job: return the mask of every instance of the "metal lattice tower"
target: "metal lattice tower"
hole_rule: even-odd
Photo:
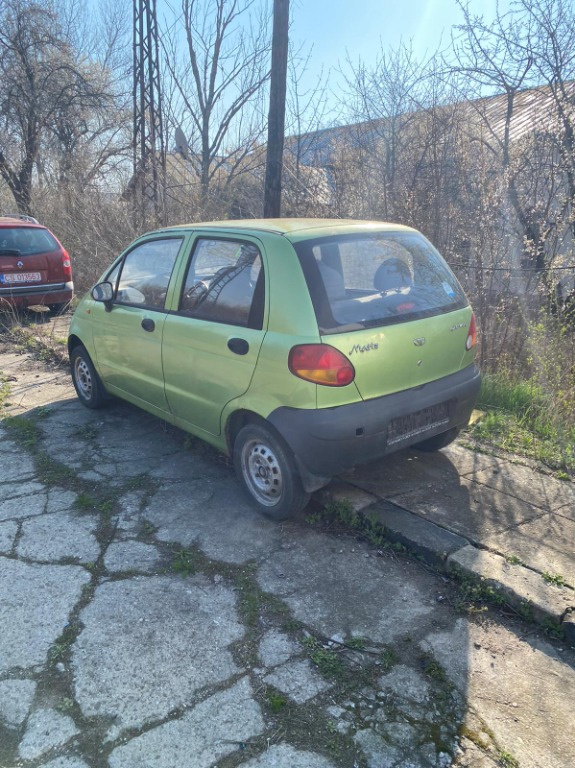
[[[133,44],[134,66],[133,109],[134,115],[133,152],[133,177],[135,210],[144,224],[153,214],[157,223],[164,223],[164,198],[166,163],[161,102],[158,32],[156,10],[156,0],[134,0],[134,33]]]

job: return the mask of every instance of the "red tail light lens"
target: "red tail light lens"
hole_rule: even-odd
[[[477,340],[477,332],[475,316],[473,313],[472,316],[468,332],[466,343],[466,348],[469,352],[476,344]]]
[[[346,386],[354,380],[355,371],[349,360],[338,350],[328,345],[322,344],[297,345],[291,349],[288,363],[290,372],[300,378],[321,385],[337,387]]]
[[[62,248],[61,254],[63,271],[65,276],[71,279],[72,274],[71,267],[71,261],[69,255],[66,250]]]

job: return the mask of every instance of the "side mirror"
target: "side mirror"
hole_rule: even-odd
[[[94,286],[91,291],[92,298],[96,301],[104,303],[107,311],[111,311],[113,295],[113,287],[111,283],[107,281],[104,281]]]

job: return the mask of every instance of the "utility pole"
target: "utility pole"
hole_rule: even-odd
[[[133,132],[133,157],[134,209],[140,224],[145,226],[152,213],[155,223],[164,223],[165,213],[164,198],[166,163],[162,117],[156,6],[156,0],[133,0],[134,21],[133,48],[133,113],[134,117]]]
[[[270,103],[268,119],[268,132],[265,185],[264,192],[264,218],[280,217],[281,211],[282,166],[284,141],[286,89],[287,75],[289,18],[289,0],[274,0],[272,55],[270,87]]]

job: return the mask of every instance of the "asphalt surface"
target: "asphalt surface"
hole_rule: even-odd
[[[478,452],[460,442],[438,454],[404,453],[336,479],[299,517],[281,526],[256,514],[242,495],[228,463],[202,443],[119,401],[93,413],[78,404],[67,371],[12,344],[0,345],[0,372],[10,388],[0,425],[2,452],[0,503],[0,768],[236,767],[261,768],[437,768],[441,766],[571,768],[575,654],[570,611],[575,605],[575,510],[573,486],[529,466]],[[321,507],[333,499],[346,500],[327,509],[359,510],[356,529],[342,526]],[[45,326],[46,345],[59,348],[66,331],[65,323]],[[494,607],[487,609],[479,599],[489,593]]]

